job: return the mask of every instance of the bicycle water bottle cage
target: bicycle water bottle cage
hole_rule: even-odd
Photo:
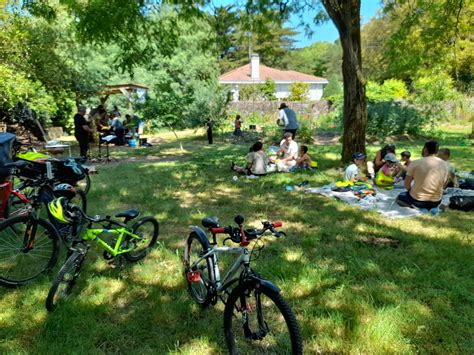
[[[203,227],[208,228],[215,228],[219,227],[219,221],[217,217],[207,217],[203,219],[202,220],[201,222]]]
[[[117,214],[114,216],[118,218],[124,217],[125,219],[125,223],[137,217],[140,213],[137,209],[133,208]]]

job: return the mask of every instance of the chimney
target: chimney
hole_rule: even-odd
[[[260,62],[258,54],[252,54],[251,57],[251,79],[257,80],[260,79],[259,66],[259,62]]]

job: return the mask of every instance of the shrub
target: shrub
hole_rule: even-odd
[[[408,94],[408,91],[404,82],[400,80],[392,79],[388,79],[381,85],[372,81],[368,81],[366,88],[366,93],[368,101],[382,101],[397,100],[406,98]]]
[[[308,100],[308,97],[310,86],[308,83],[299,82],[295,82],[289,86],[290,91],[290,95],[288,98],[289,101],[304,101]]]
[[[410,134],[418,134],[421,130],[427,121],[427,117],[423,114],[413,105],[403,102],[390,100],[392,101],[369,102],[367,107],[368,117],[367,134],[379,137],[384,137],[388,135],[401,134],[407,133]]]

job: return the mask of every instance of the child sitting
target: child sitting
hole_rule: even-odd
[[[395,184],[398,180],[403,172],[403,169],[400,168],[400,165],[394,153],[387,153],[384,158],[384,163],[380,170],[377,173],[375,177],[375,181],[374,181],[376,185],[383,189],[393,189]]]
[[[310,169],[317,166],[315,166],[315,162],[312,161],[311,157],[307,154],[308,150],[308,146],[302,145],[300,149],[299,155],[297,159],[296,160],[296,168],[306,168]]]
[[[247,154],[246,159],[247,163],[245,169],[244,167],[236,166],[233,162],[231,169],[239,173],[244,174],[258,176],[265,176],[267,173],[267,168],[269,160],[267,156],[262,149],[263,149],[263,145],[261,142],[257,142],[250,148],[250,152]]]
[[[457,178],[455,174],[455,169],[453,165],[449,162],[450,156],[450,151],[447,147],[443,149],[439,149],[438,154],[437,154],[439,158],[445,161],[448,167],[449,173],[448,183],[447,183],[446,187],[458,187],[458,183]]]
[[[355,183],[355,182],[359,181],[359,167],[362,167],[365,163],[366,154],[358,152],[352,155],[352,164],[349,165],[346,169],[344,175],[344,182],[348,182],[351,184]]]
[[[403,151],[401,154],[400,168],[403,170],[401,177],[404,179],[406,178],[406,172],[408,168],[412,161],[410,160],[411,156],[411,153],[408,151]]]

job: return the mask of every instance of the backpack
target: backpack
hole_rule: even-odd
[[[474,196],[452,196],[451,198],[450,196],[450,201],[449,208],[451,209],[465,211],[474,211]]]

